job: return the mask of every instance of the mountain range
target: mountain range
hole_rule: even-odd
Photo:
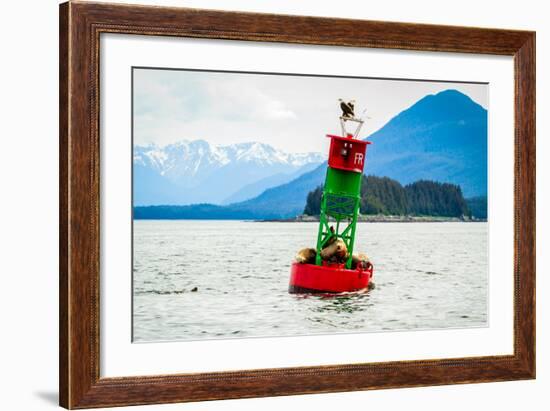
[[[283,184],[316,167],[324,161],[325,156],[319,153],[287,153],[276,149],[269,145],[255,142],[221,146],[212,145],[202,139],[192,141],[183,141],[162,147],[155,145],[135,146],[133,155],[134,191],[134,206],[160,204],[183,205],[197,203],[207,203],[226,204],[252,198],[261,193],[267,188]]]
[[[487,196],[487,110],[457,90],[446,90],[434,95],[428,95],[394,117],[380,129],[367,138],[373,143],[368,149],[365,173],[380,176],[387,176],[405,184],[424,179],[455,184],[460,186],[465,197]],[[174,218],[217,218],[287,218],[302,213],[308,193],[324,182],[327,162],[317,163],[323,158],[320,154],[314,157],[310,155],[300,156],[311,160],[305,164],[298,161],[292,173],[284,173],[289,179],[270,186],[276,180],[270,181],[270,176],[263,177],[264,184],[256,189],[257,196],[225,197],[231,204],[219,206],[201,204],[178,207]],[[162,218],[165,208],[135,209],[135,218]],[[147,204],[184,204],[156,199]],[[136,176],[136,161],[134,157],[134,172]],[[189,163],[187,170],[195,168]],[[200,160],[194,159],[193,165]]]

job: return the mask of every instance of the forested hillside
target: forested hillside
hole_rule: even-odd
[[[385,177],[367,176],[362,180],[360,210],[361,214],[408,215],[454,217],[470,216],[471,213],[458,185],[422,180],[403,186],[398,181]],[[313,215],[319,215],[322,190],[322,185],[308,194],[305,207],[304,214]]]

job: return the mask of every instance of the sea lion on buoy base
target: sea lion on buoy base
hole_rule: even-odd
[[[315,263],[316,255],[317,254],[315,249],[311,248],[304,248],[300,250],[299,250],[296,255],[295,257],[295,261],[301,264],[311,264]]]
[[[321,251],[321,257],[324,261],[328,261],[334,263],[342,263],[346,261],[349,256],[345,242],[333,235],[327,242],[325,246]],[[313,248],[304,248],[299,250],[295,257],[295,261],[302,264],[314,264],[316,259],[317,251]]]
[[[347,260],[349,256],[348,250],[346,245],[344,241],[340,239],[336,239],[328,243],[321,251],[321,258],[326,261],[337,263],[341,263]]]
[[[346,262],[349,256],[345,243],[341,239],[331,240],[329,245],[324,248],[321,252],[321,256],[323,260],[331,263],[342,264]],[[316,250],[312,248],[306,248],[299,250],[295,257],[295,261],[301,264],[314,264],[316,259]],[[367,270],[373,267],[368,256],[364,253],[360,253],[352,256],[352,260],[351,269]]]
[[[371,268],[372,267],[372,263],[371,263],[369,258],[366,254],[362,253],[355,255],[355,253],[352,257],[352,269],[356,269],[358,268],[362,270],[366,270]]]

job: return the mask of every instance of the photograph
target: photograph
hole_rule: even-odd
[[[354,77],[288,73],[243,72],[132,66],[132,205],[132,327],[132,341],[138,343],[260,337],[277,337],[354,333],[479,328],[488,326],[488,99],[489,83],[446,80]]]

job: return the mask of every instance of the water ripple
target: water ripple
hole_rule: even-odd
[[[309,223],[263,223],[231,221],[141,221],[134,223],[134,336],[137,341],[178,340],[319,334],[342,332],[365,332],[486,326],[487,322],[487,223],[392,223],[358,223],[356,250],[367,253],[375,265],[375,288],[365,293],[352,293],[344,295],[292,295],[287,292],[290,263],[295,251],[314,242],[317,226]]]

